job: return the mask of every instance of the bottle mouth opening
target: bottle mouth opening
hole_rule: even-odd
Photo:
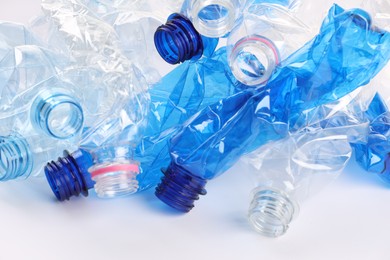
[[[154,42],[157,50],[161,57],[167,62],[171,64],[177,64],[192,59],[199,59],[203,53],[203,43],[201,37],[194,27],[190,20],[181,14],[173,13],[168,18],[167,23],[158,27],[154,35]]]
[[[232,29],[235,23],[237,12],[237,7],[234,1],[218,0],[209,0],[207,1],[196,1],[191,9],[191,15],[192,21],[195,27],[202,35],[212,38],[219,38],[224,36],[228,34]]]
[[[65,94],[57,94],[45,93],[45,94],[38,96],[34,102],[31,112],[32,122],[41,130],[48,135],[57,139],[68,139],[74,136],[82,130],[84,119],[83,111],[79,103],[70,96]]]
[[[82,110],[80,106],[76,103],[72,102],[63,102],[52,107],[47,116],[46,122],[47,128],[50,134],[56,138],[61,139],[67,139],[72,137],[82,130],[83,123],[84,119]]]
[[[252,35],[242,39],[235,44],[230,55],[229,64],[233,74],[240,82],[248,86],[257,86],[266,83],[272,74],[274,70],[280,61],[280,56],[277,48],[272,41],[262,36]]]
[[[99,198],[111,198],[120,197],[132,194],[138,191],[138,182],[136,178],[140,171],[138,163],[134,162],[132,163],[116,163],[100,164],[96,165],[89,169],[93,181],[95,181],[95,190]]]
[[[254,196],[249,209],[248,216],[249,222],[255,231],[267,237],[278,237],[284,234],[289,229],[289,225],[297,211],[297,205],[289,199],[287,195],[278,191],[270,189],[262,189],[254,192]]]

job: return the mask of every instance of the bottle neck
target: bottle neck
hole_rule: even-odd
[[[195,60],[201,57],[203,53],[203,42],[201,37],[192,24],[186,17],[180,14],[175,13],[170,15],[166,23],[158,27],[154,35],[154,40],[156,48],[162,58],[167,62],[171,64],[177,64],[191,59]]]
[[[93,180],[95,181],[95,191],[100,198],[111,198],[120,197],[132,194],[138,191],[138,182],[136,178],[140,171],[138,162],[131,160],[121,160],[119,161],[115,161],[97,164],[90,168],[89,170]]]
[[[51,188],[57,199],[61,201],[68,200],[73,196],[77,196],[81,194],[88,197],[88,190],[93,187],[94,183],[87,169],[93,165],[91,155],[86,151],[79,149],[71,154],[67,151],[64,151],[64,156],[55,161],[48,162],[44,170],[47,180]]]
[[[70,95],[54,91],[44,91],[37,96],[34,101],[31,108],[30,115],[33,126],[40,130],[49,136],[58,139],[68,139],[74,136],[80,132],[82,128],[84,119],[83,112],[80,104]]]
[[[253,196],[248,213],[249,222],[256,231],[265,236],[272,237],[278,237],[284,234],[287,230],[295,214],[297,214],[298,208],[297,204],[289,198],[287,194],[272,188],[261,187],[254,190],[253,192]]]
[[[34,166],[33,163],[33,156],[27,140],[23,137],[17,134],[13,135],[5,136],[0,137],[0,154],[1,158],[0,163],[0,181],[6,181],[16,179],[22,177],[27,178],[32,172]]]
[[[235,24],[240,8],[239,4],[237,0],[210,0],[206,1],[202,0],[193,0],[192,6],[189,11],[189,15],[193,24],[199,33],[207,37],[214,38],[219,38],[227,35],[231,31]]]
[[[199,195],[205,195],[206,191],[204,188],[208,180],[198,177],[194,176],[189,172],[175,163],[171,162],[168,168],[163,172],[164,176],[162,179],[161,183],[157,186],[155,194],[159,199],[168,205],[180,211],[185,212],[189,212],[194,206],[194,201],[199,199]]]
[[[277,48],[271,40],[265,37],[256,35],[250,35],[238,41],[234,46],[229,56],[229,65],[234,76],[242,83],[249,86],[257,86],[266,82],[280,61],[280,56]]]
[[[111,198],[129,195],[138,191],[138,182],[136,178],[140,171],[139,166],[139,162],[133,160],[133,155],[134,151],[132,146],[127,144],[125,145],[118,145],[98,148],[92,152],[94,162],[93,166],[88,169],[92,178],[95,182],[95,191],[100,198]]]

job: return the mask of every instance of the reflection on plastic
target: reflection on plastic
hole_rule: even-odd
[[[170,206],[186,212],[192,209],[194,200],[198,199],[199,191],[204,191],[204,182],[217,176],[235,163],[240,156],[268,142],[285,137],[289,131],[303,127],[306,123],[301,114],[305,111],[337,100],[365,84],[382,69],[390,57],[390,35],[384,31],[371,29],[367,13],[359,9],[345,11],[335,4],[322,25],[320,34],[284,61],[272,76],[267,85],[259,88],[254,92],[242,92],[209,106],[185,123],[181,131],[171,139],[170,147],[171,161],[164,178],[156,190],[156,195]]]

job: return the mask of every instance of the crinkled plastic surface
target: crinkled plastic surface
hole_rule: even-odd
[[[390,113],[388,108],[381,96],[377,93],[371,103],[367,111],[365,111],[365,118],[370,121],[369,133],[366,137],[366,139],[361,142],[351,143],[354,148],[357,162],[366,170],[377,173],[381,178],[387,182],[390,182],[390,177],[388,169],[388,165],[390,146],[389,138],[390,132]]]
[[[28,110],[34,97],[39,90],[37,85],[55,76],[66,66],[67,60],[46,48],[22,25],[11,23],[2,22],[0,25],[0,61],[0,91],[1,95],[0,118],[8,117],[23,111]]]
[[[250,166],[246,169],[249,173],[254,175],[257,188],[268,188],[281,191],[287,194],[297,202],[301,202],[319,191],[338,176],[345,167],[351,157],[352,151],[346,135],[332,134],[332,129],[320,129],[317,131],[303,132],[292,135],[279,141],[270,143],[251,153],[241,159]]]
[[[253,86],[258,86],[266,82],[278,64],[303,45],[315,35],[315,32],[310,30],[309,26],[304,23],[290,10],[286,7],[276,4],[264,3],[260,2],[248,6],[244,11],[241,22],[235,26],[228,38],[228,54],[230,66],[236,78],[245,84]]]
[[[42,6],[49,21],[38,20],[33,27],[49,27],[44,30],[50,43],[58,47],[58,51],[66,51],[70,56],[75,58],[78,65],[95,66],[96,61],[104,70],[121,71],[128,69],[130,61],[136,65],[143,73],[149,84],[157,83],[161,74],[166,72],[154,65],[159,58],[153,46],[153,32],[169,13],[178,10],[179,3],[173,4],[171,0],[164,0],[161,4],[167,3],[166,8],[154,9],[149,2],[139,1],[103,1],[74,0],[70,1],[43,1]]]
[[[150,111],[148,121],[148,126],[141,142],[138,146],[134,158],[141,162],[142,173],[138,176],[139,184],[139,190],[143,190],[157,184],[161,177],[161,169],[167,166],[166,164],[169,159],[168,141],[180,129],[180,125],[201,109],[222,99],[235,93],[241,87],[238,83],[234,81],[229,73],[226,57],[226,47],[218,49],[210,58],[204,57],[195,63],[188,61],[180,65],[167,75],[157,84],[153,86],[150,91],[151,99]]]
[[[242,92],[222,100],[205,108],[198,114],[185,123],[181,131],[171,139],[170,150],[172,162],[194,175],[206,179],[210,179],[221,173],[237,161],[238,157],[268,142],[286,137],[290,129],[294,131],[306,125],[306,121],[301,117],[308,111],[335,101],[365,84],[386,64],[390,57],[390,37],[387,32],[370,28],[364,11],[357,9],[346,11],[335,4],[330,10],[328,15],[321,28],[321,32],[311,41],[283,62],[273,75],[267,85],[259,88],[254,92]]]
[[[62,98],[67,98],[67,101],[78,102],[77,96],[73,98],[75,91],[74,85],[65,82],[60,79],[59,74],[67,65],[67,59],[51,51],[26,28],[22,25],[3,22],[0,25],[0,53],[1,57],[0,72],[1,81],[0,86],[0,132],[2,161],[0,165],[0,180],[4,181],[39,174],[45,162],[59,156],[64,148],[74,148],[79,136],[67,135],[64,141],[47,131],[52,130],[52,125],[41,125],[34,120],[34,116],[43,116],[46,114],[40,114],[42,109],[37,102],[41,96],[49,96],[59,102],[58,94],[63,94]],[[38,117],[37,121],[46,119],[49,124],[56,124],[60,127],[62,120],[67,121],[67,116],[62,116],[61,119],[53,117],[49,118]],[[46,102],[46,112],[55,111]],[[82,118],[81,123],[75,131],[80,132],[82,125]],[[69,111],[69,106],[61,111]]]
[[[165,72],[161,62],[161,59],[156,50],[153,44],[153,35],[156,28],[165,21],[169,14],[173,12],[177,12],[180,8],[182,1],[163,0],[158,3],[162,8],[155,8],[152,1],[119,1],[115,2],[109,1],[87,1],[82,2],[100,19],[113,27],[117,35],[119,42],[119,47],[125,56],[140,68],[149,84],[153,84],[157,82]]]
[[[306,126],[291,132],[286,138],[271,142],[242,157],[242,161],[250,165],[255,176],[256,176],[256,186],[266,185],[290,194],[299,200],[305,199],[313,192],[319,191],[325,183],[317,182],[314,187],[311,181],[305,179],[317,178],[317,175],[324,174],[331,177],[329,180],[334,179],[346,165],[351,155],[350,143],[364,142],[369,131],[370,122],[361,107],[368,93],[360,88],[353,92],[331,103],[316,108],[307,112],[306,119]]]
[[[88,96],[84,100],[94,100],[89,110],[95,117],[87,117],[91,119],[84,132],[81,147],[90,150],[105,145],[137,143],[142,134],[142,130],[146,123],[148,101],[147,86],[140,71],[122,52],[117,34],[111,26],[102,20],[81,1],[74,0],[68,1],[59,1],[43,0],[42,7],[53,28],[51,38],[55,42],[61,42],[60,47],[64,47],[73,65],[68,68],[69,74],[65,77],[71,81],[79,81],[81,91],[86,91]],[[91,85],[96,91],[91,89]]]

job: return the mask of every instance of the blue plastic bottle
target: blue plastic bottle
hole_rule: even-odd
[[[140,172],[137,176],[137,184],[132,183],[140,191],[151,187],[157,184],[162,175],[161,168],[166,166],[166,162],[169,158],[168,144],[169,138],[179,130],[182,123],[201,109],[227,96],[234,94],[242,86],[229,75],[230,71],[226,59],[226,48],[221,48],[214,53],[211,57],[203,57],[197,62],[186,62],[182,64],[168,74],[157,84],[150,89],[151,100],[148,119],[148,125],[144,132],[144,136],[136,148],[132,160],[139,162]],[[79,157],[88,156],[80,152],[75,155],[66,155],[71,159],[66,160],[73,163],[73,167],[67,166],[62,170],[54,165],[63,165],[63,158],[56,162],[51,162],[46,168],[46,175],[56,196],[61,200],[69,199],[71,196],[81,194],[75,190],[69,194],[66,187],[75,187],[71,182],[75,179],[66,179],[62,176],[66,174],[66,168],[77,168],[76,174],[84,176],[84,179],[79,177],[84,187],[93,188],[86,183],[91,183],[90,175],[87,170],[94,164],[92,163],[87,167],[83,167],[77,163],[84,160]],[[64,194],[60,196],[57,194]]]
[[[388,139],[390,127],[390,111],[380,95],[377,93],[374,97],[369,106],[367,111],[365,111],[365,118],[370,122],[369,131],[365,141],[351,144],[355,151],[355,156],[357,161],[361,167],[368,171],[376,173],[386,182],[390,184],[390,173],[389,169],[390,165],[390,159],[389,155],[390,149],[390,143]]]
[[[377,28],[372,29],[369,15],[359,8],[346,11],[335,4],[331,9],[321,28],[320,32],[315,38],[289,57],[278,67],[266,86],[258,88],[256,95],[249,92],[242,92],[209,106],[185,123],[181,131],[170,140],[171,161],[161,182],[156,189],[156,197],[172,207],[184,212],[190,211],[200,194],[205,194],[204,187],[207,181],[219,175],[237,161],[240,156],[272,140],[276,140],[287,136],[289,130],[299,129],[302,121],[298,120],[303,111],[337,100],[362,85],[366,84],[390,59],[390,34]]]

